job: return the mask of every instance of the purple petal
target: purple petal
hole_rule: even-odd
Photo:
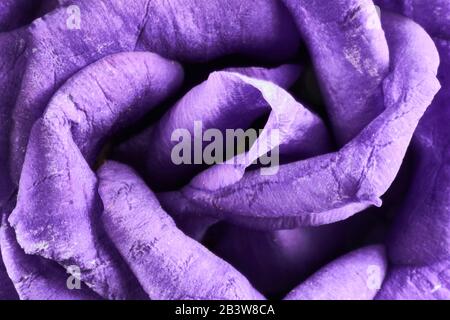
[[[399,13],[411,18],[425,28],[426,31],[432,36],[446,39],[450,39],[450,2],[447,0],[430,0],[426,1],[420,0],[376,0],[375,2],[383,8]]]
[[[393,266],[388,273],[381,289],[376,297],[377,300],[450,300],[450,262],[448,260],[421,267],[399,266]]]
[[[2,246],[1,239],[0,241],[0,300],[16,300],[20,299],[9,276],[5,267],[3,260],[4,260],[1,252]],[[3,214],[0,214],[0,218],[1,218],[3,222]]]
[[[14,187],[10,177],[9,163],[10,145],[9,136],[11,128],[11,106],[14,102],[16,92],[20,86],[21,77],[19,71],[25,62],[23,59],[18,59],[18,56],[21,56],[26,48],[26,44],[23,38],[25,34],[21,31],[13,33],[0,33],[0,102],[0,192],[0,209],[5,205],[7,201],[12,195]]]
[[[172,58],[184,61],[195,62],[206,61],[232,54],[241,54],[259,58],[263,60],[275,61],[292,57],[298,49],[299,39],[294,25],[286,9],[275,0],[257,0],[250,3],[237,0],[228,1],[226,8],[220,0],[203,0],[191,2],[136,0],[138,1],[87,1],[77,0],[70,3],[77,6],[80,14],[80,29],[69,28],[71,15],[67,11],[67,7],[61,7],[34,21],[26,30],[27,47],[23,55],[27,61],[25,70],[19,70],[23,77],[20,92],[15,92],[17,99],[14,107],[12,141],[12,156],[10,163],[14,182],[18,181],[30,132],[34,123],[42,114],[48,101],[59,86],[76,72],[87,65],[109,54],[127,51],[151,51]]]
[[[274,110],[266,129],[274,129],[279,123],[286,122],[283,129],[288,130],[281,152],[288,153],[295,157],[294,151],[285,149],[291,148],[297,151],[299,157],[318,153],[328,146],[328,139],[326,130],[319,118],[311,113],[298,103],[285,91],[272,82],[276,82],[289,86],[298,78],[298,67],[292,65],[271,69],[258,69],[252,68],[234,69],[242,73],[227,71],[213,72],[206,81],[192,89],[179,101],[170,110],[157,124],[124,145],[121,152],[126,161],[132,153],[136,163],[142,163],[142,157],[146,158],[144,171],[147,178],[156,185],[160,186],[173,187],[177,182],[191,179],[203,166],[188,164],[176,165],[172,159],[172,152],[178,142],[172,140],[173,133],[178,129],[187,130],[192,137],[195,133],[195,121],[201,122],[203,130],[212,128],[220,130],[223,135],[226,129],[248,128],[256,119]],[[258,80],[242,76],[242,74],[256,75],[264,80]],[[234,176],[241,175],[246,166],[238,168]],[[214,177],[219,179],[227,175],[211,173]],[[198,183],[215,180],[207,177]],[[254,151],[249,157],[260,157]],[[202,153],[207,146],[203,144]]]
[[[104,58],[89,66],[69,80],[55,95],[50,102],[45,115],[37,121],[33,128],[28,147],[19,189],[17,205],[9,220],[16,231],[19,242],[28,254],[37,254],[65,265],[77,265],[81,270],[83,280],[103,297],[116,298],[131,298],[140,297],[135,285],[116,252],[112,249],[104,235],[98,220],[102,207],[97,191],[97,178],[88,165],[93,163],[104,140],[125,126],[129,125],[176,90],[182,80],[182,70],[178,64],[150,53],[121,53]]]
[[[414,146],[416,164],[411,188],[401,211],[396,215],[389,240],[389,257],[395,263],[403,265],[407,264],[422,265],[436,263],[450,258],[450,231],[448,227],[450,223],[450,150],[449,140],[450,132],[450,81],[450,41],[436,39],[436,43],[440,53],[441,63],[439,70],[439,78],[442,84],[442,89],[435,98],[432,105],[424,116],[415,134]]]
[[[388,13],[382,13],[383,25],[387,35],[391,52],[391,73],[383,82],[385,111],[373,121],[353,140],[337,152],[281,166],[277,175],[262,177],[258,171],[247,172],[242,179],[233,185],[212,191],[188,186],[177,192],[161,194],[160,199],[168,211],[180,215],[192,212],[224,218],[249,225],[270,229],[281,228],[291,228],[303,225],[319,225],[342,220],[372,205],[381,205],[380,196],[384,194],[394,180],[418,122],[439,89],[439,83],[436,78],[438,58],[435,46],[423,29],[408,19]]]
[[[370,300],[374,298],[378,291],[385,276],[387,265],[384,247],[379,245],[366,247],[352,252],[338,259],[324,267],[318,271],[286,296],[285,300]]]
[[[380,85],[389,72],[389,51],[379,17],[372,1],[368,0],[341,0],[333,1],[311,0],[307,1],[289,0],[283,0],[295,18],[299,29],[309,48],[310,52],[327,105],[328,111],[338,140],[342,145],[353,138],[367,125],[384,110],[383,99]]]
[[[34,11],[40,4],[40,0],[2,0],[0,3],[0,32],[3,32],[15,29],[28,22],[33,15]]]
[[[357,215],[342,222],[316,227],[307,227],[289,230],[268,231],[259,231],[228,224],[222,224],[214,227],[207,233],[206,238],[207,243],[213,243],[210,247],[215,253],[229,262],[245,275],[258,290],[269,297],[276,298],[281,297],[322,266],[336,257],[355,247],[355,243],[360,243],[368,235],[370,230],[383,226],[379,220],[380,216],[378,211]],[[376,236],[371,235],[367,240],[372,241]]]
[[[139,280],[151,299],[260,299],[264,298],[248,283],[246,278],[225,262],[211,253],[201,245],[183,234],[175,225],[172,219],[162,209],[154,194],[147,188],[145,184],[132,170],[125,166],[114,162],[108,162],[99,171],[100,182],[99,191],[103,201],[105,209],[102,218],[106,231]]]
[[[288,157],[295,160],[311,157],[330,149],[330,143],[327,130],[320,118],[305,108],[281,88],[269,82],[257,80],[236,74],[227,74],[231,79],[235,78],[248,88],[250,97],[255,88],[259,92],[264,101],[271,109],[269,118],[258,138],[248,151],[237,155],[221,164],[209,168],[195,177],[190,184],[193,188],[212,190],[217,190],[233,184],[242,179],[248,167],[258,159],[275,148],[279,148],[280,157]],[[237,105],[253,105],[244,99],[244,103],[238,100]],[[278,132],[277,142],[272,133]],[[233,119],[232,115],[227,119]]]
[[[64,271],[64,269],[53,262],[46,260],[38,256],[29,255],[25,254],[17,242],[13,229],[9,226],[8,222],[4,218],[0,231],[0,241],[3,258],[10,277],[19,295],[21,300],[96,300],[100,298],[83,285],[78,289],[70,290],[67,285],[67,280],[70,275]]]

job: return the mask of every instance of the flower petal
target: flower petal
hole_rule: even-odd
[[[450,231],[448,227],[450,223],[450,145],[449,141],[450,131],[450,80],[450,41],[435,39],[440,53],[441,63],[438,76],[442,84],[442,89],[435,98],[432,105],[423,117],[415,134],[414,146],[415,156],[415,165],[411,188],[401,210],[395,217],[389,240],[389,257],[395,263],[403,265],[414,265],[418,266],[430,264],[450,259]]]
[[[38,256],[30,255],[25,254],[17,242],[13,228],[10,227],[6,219],[4,219],[0,230],[0,240],[3,258],[10,277],[19,295],[21,300],[96,300],[100,298],[83,285],[78,289],[70,290],[67,284],[67,280],[71,274],[66,273],[63,268],[51,261],[46,260]]]
[[[176,227],[172,219],[162,209],[154,194],[148,189],[143,181],[130,169],[124,165],[113,162],[107,162],[99,171],[100,184],[99,190],[105,209],[102,218],[107,233],[131,268],[148,294],[151,299],[251,299],[262,299],[263,297],[248,283],[247,279],[228,264],[210,252],[200,244],[186,236]]]
[[[333,1],[311,0],[307,1],[289,0],[283,0],[297,21],[297,25],[309,49],[327,105],[327,109],[331,119],[338,142],[342,145],[354,138],[359,132],[384,110],[383,99],[380,85],[389,72],[389,52],[387,42],[375,6],[371,0],[341,0]]]
[[[146,112],[176,90],[181,83],[182,69],[178,64],[164,59],[154,54],[137,52],[111,55],[89,66],[69,80],[56,94],[51,101],[44,116],[37,121],[33,128],[29,143],[19,188],[17,205],[9,219],[17,234],[18,241],[28,254],[37,254],[56,261],[65,266],[76,265],[81,269],[82,279],[97,292],[104,297],[113,298],[133,298],[140,297],[139,286],[134,284],[118,255],[105,238],[98,220],[102,207],[97,191],[97,179],[90,167],[94,161],[104,140],[125,126],[130,125]]]
[[[175,0],[97,1],[78,1],[70,1],[75,11],[70,11],[66,6],[60,7],[33,22],[26,30],[26,68],[19,71],[23,76],[20,91],[16,92],[17,98],[14,106],[13,119],[14,125],[11,139],[12,153],[10,163],[14,182],[18,182],[31,129],[34,123],[42,114],[53,93],[73,74],[89,64],[110,54],[127,51],[150,51],[182,61],[195,62],[207,61],[227,55],[236,54],[260,57],[260,60],[273,61],[289,58],[296,53],[300,41],[294,25],[286,9],[275,0],[257,0],[250,2],[235,0],[228,1],[226,6],[219,0],[179,1]]]
[[[385,111],[373,121],[354,139],[338,152],[280,166],[278,174],[270,176],[262,176],[258,171],[247,172],[242,179],[233,185],[216,190],[201,189],[189,185],[178,192],[160,194],[160,201],[169,212],[181,215],[191,212],[224,218],[255,227],[274,229],[292,228],[303,225],[319,225],[342,220],[372,205],[381,205],[380,196],[384,194],[393,181],[399,169],[417,124],[439,89],[439,83],[436,77],[439,58],[434,44],[422,28],[410,20],[393,14],[384,13],[382,17],[391,52],[391,67],[392,71],[383,83]]]
[[[195,165],[194,161],[198,155],[202,156],[207,144],[203,143],[200,151],[192,148],[193,156],[189,164],[175,164],[172,157],[173,149],[179,142],[172,139],[174,133],[178,130],[186,130],[193,139],[198,139],[196,131],[196,122],[201,125],[202,132],[211,129],[219,130],[224,137],[228,129],[247,129],[258,118],[272,111],[263,133],[249,152],[238,156],[243,159],[230,159],[230,162],[244,163],[244,165],[232,166],[224,165],[212,167],[192,182],[206,188],[216,188],[222,184],[228,184],[240,179],[246,167],[277,145],[270,146],[271,130],[279,130],[280,154],[297,159],[318,154],[329,147],[328,132],[320,119],[294,100],[285,90],[273,83],[277,81],[288,86],[295,81],[297,66],[282,67],[258,72],[266,80],[254,79],[241,74],[258,74],[256,69],[239,69],[240,73],[225,71],[212,73],[206,81],[191,90],[169,110],[157,124],[123,146],[121,152],[125,161],[134,153],[135,163],[141,162],[145,158],[144,174],[153,184],[170,188],[182,181],[188,181],[198,172],[204,168],[203,159],[199,165]],[[233,180],[224,181],[225,177]],[[228,169],[228,173],[220,172]],[[264,136],[266,141],[262,141]]]
[[[332,262],[318,271],[286,296],[285,300],[370,300],[374,298],[378,291],[384,279],[387,268],[387,261],[384,247],[380,245],[376,245],[363,248],[352,252]]]
[[[381,289],[376,297],[377,300],[450,300],[450,264],[449,260],[421,267],[403,266],[393,266],[388,273]]]

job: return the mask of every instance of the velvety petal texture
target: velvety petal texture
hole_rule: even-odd
[[[150,53],[119,53],[100,60],[71,78],[52,98],[43,117],[36,122],[32,131],[19,189],[17,204],[9,220],[16,231],[18,240],[28,254],[37,254],[65,265],[78,265],[87,284],[104,297],[119,298],[133,298],[135,286],[117,253],[108,242],[99,223],[99,214],[102,210],[102,204],[97,192],[97,178],[89,166],[95,158],[104,139],[134,121],[146,111],[172,93],[179,85],[182,79],[182,70],[179,65]]]
[[[376,0],[375,2],[384,8],[401,14],[411,18],[423,27],[431,35],[434,37],[450,38],[450,2],[446,0],[431,0],[427,1],[417,0]]]
[[[28,255],[24,252],[17,242],[14,231],[4,218],[0,231],[0,240],[2,256],[3,256],[9,277],[13,282],[21,300],[95,300],[100,298],[97,295],[84,286],[80,289],[76,289],[70,290],[67,285],[69,275],[64,270],[64,268],[51,261],[46,260],[38,256]],[[9,299],[14,296],[10,293]]]
[[[8,273],[4,264],[3,257],[1,250],[0,251],[0,300],[18,300],[19,298],[12,281]],[[0,243],[0,249],[3,248],[2,247],[1,240]]]
[[[415,20],[432,36],[440,56],[440,63],[438,75],[442,88],[425,114],[416,131],[412,146],[415,161],[412,184],[401,208],[395,218],[388,240],[389,258],[396,266],[392,268],[384,285],[377,299],[449,299],[448,290],[449,256],[449,233],[448,229],[450,216],[449,143],[448,137],[450,133],[448,123],[450,116],[449,92],[450,88],[450,30],[449,25],[450,17],[448,1],[430,1],[426,3],[419,1],[392,1],[384,0],[378,2],[382,7],[405,15]]]
[[[134,163],[142,163],[142,158],[145,157],[144,173],[148,180],[159,186],[172,187],[180,180],[189,180],[204,167],[196,164],[195,146],[191,146],[192,155],[189,154],[189,163],[176,164],[172,161],[174,148],[179,142],[177,137],[172,134],[182,128],[192,137],[197,133],[196,122],[201,123],[202,131],[210,129],[219,130],[224,136],[229,129],[247,129],[258,118],[272,111],[264,133],[268,142],[254,142],[261,147],[251,150],[240,159],[230,159],[229,163],[238,163],[243,164],[234,175],[228,175],[232,179],[239,179],[244,169],[255,160],[276,146],[270,146],[270,130],[279,129],[282,135],[276,145],[284,144],[280,151],[305,156],[320,152],[327,146],[327,131],[321,120],[294,100],[287,92],[277,85],[288,87],[298,78],[299,68],[293,65],[286,65],[274,69],[244,68],[212,73],[206,81],[191,90],[169,110],[158,123],[124,145],[121,151],[124,161],[130,160],[130,153],[134,159]],[[204,178],[201,183],[208,181],[213,182],[227,175],[211,173],[216,179]],[[307,146],[306,139],[313,139],[317,142]],[[207,145],[202,143],[200,153],[203,154]],[[247,77],[246,74],[258,77],[258,79]],[[229,173],[233,174],[232,168]]]
[[[264,298],[250,285],[249,281],[227,263],[214,255],[200,244],[186,236],[177,229],[172,219],[164,212],[154,194],[147,188],[142,180],[130,169],[123,165],[109,161],[100,170],[99,174],[100,182],[99,191],[105,206],[102,219],[107,233],[146,291],[151,299],[243,299],[247,300]]]
[[[9,135],[12,127],[11,120],[12,111],[11,106],[14,102],[16,92],[20,86],[21,77],[19,70],[26,61],[16,58],[21,56],[26,48],[25,42],[23,39],[23,32],[19,31],[14,33],[0,32],[0,49],[1,53],[0,58],[0,133],[0,209],[5,205],[13,194],[14,189],[9,168],[9,157],[10,151]]]
[[[382,82],[389,72],[389,53],[388,46],[377,11],[372,1],[368,0],[347,0],[327,1],[315,0],[309,1],[283,0],[295,18],[298,27],[309,48],[327,104],[328,111],[339,142],[343,143],[347,142],[357,135],[362,129],[384,110],[382,90]]]
[[[222,1],[201,0],[200,2],[139,0],[131,1],[102,1],[78,0],[76,4],[76,11],[72,13],[67,11],[67,7],[59,7],[43,17],[36,20],[27,28],[24,40],[27,45],[23,54],[27,59],[20,90],[17,94],[13,115],[14,129],[11,136],[12,156],[11,163],[14,181],[19,179],[27,142],[32,125],[42,114],[48,101],[56,89],[78,70],[107,55],[127,51],[152,51],[168,57],[190,62],[207,61],[225,54],[240,54],[252,56],[268,56],[275,61],[291,57],[296,53],[299,43],[298,34],[286,9],[277,0],[256,0],[244,3],[239,0],[228,1],[226,6],[222,6]],[[218,32],[226,28],[228,32]],[[182,8],[181,14],[177,8]],[[264,24],[259,23],[264,18]]]
[[[413,18],[419,23],[432,35],[440,56],[440,63],[438,75],[442,88],[436,96],[417,129],[413,143],[415,158],[415,168],[413,182],[402,209],[396,217],[389,239],[389,251],[391,260],[401,265],[422,266],[441,262],[450,259],[450,236],[448,228],[450,221],[450,176],[449,139],[450,129],[448,125],[450,118],[450,31],[448,27],[450,2],[446,1],[432,1],[426,5],[420,1],[396,1],[379,1],[381,6],[404,14]]]
[[[97,0],[0,0],[0,300],[271,300],[450,300],[450,0]]]
[[[262,228],[286,228],[303,225],[319,225],[342,220],[372,205],[381,206],[380,197],[387,191],[397,174],[418,122],[440,88],[436,75],[439,59],[437,51],[430,37],[415,23],[405,18],[388,13],[383,13],[382,18],[391,50],[391,73],[383,81],[384,102],[386,110],[372,121],[359,135],[337,152],[280,166],[278,174],[265,176],[256,171],[249,172],[234,184],[217,189],[202,188],[195,184],[187,186],[180,191],[161,195],[161,202],[171,211],[182,214],[194,211],[221,217],[245,224],[256,224]],[[409,68],[411,64],[416,65],[414,69]]]
[[[381,289],[376,297],[377,300],[450,300],[450,264],[448,260],[433,264],[429,264],[425,266],[418,267],[398,266],[391,268]]]

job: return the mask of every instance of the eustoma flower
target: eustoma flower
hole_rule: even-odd
[[[45,0],[37,1],[7,0],[0,3],[0,299],[433,299],[450,299],[450,104],[450,2],[446,0],[421,1],[359,0],[267,0],[131,1]]]

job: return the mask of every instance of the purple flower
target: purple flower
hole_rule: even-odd
[[[0,299],[339,299],[450,299],[450,78],[450,3],[446,1],[340,0],[334,1],[264,0],[132,1],[44,0],[38,1],[6,0],[0,6]]]

